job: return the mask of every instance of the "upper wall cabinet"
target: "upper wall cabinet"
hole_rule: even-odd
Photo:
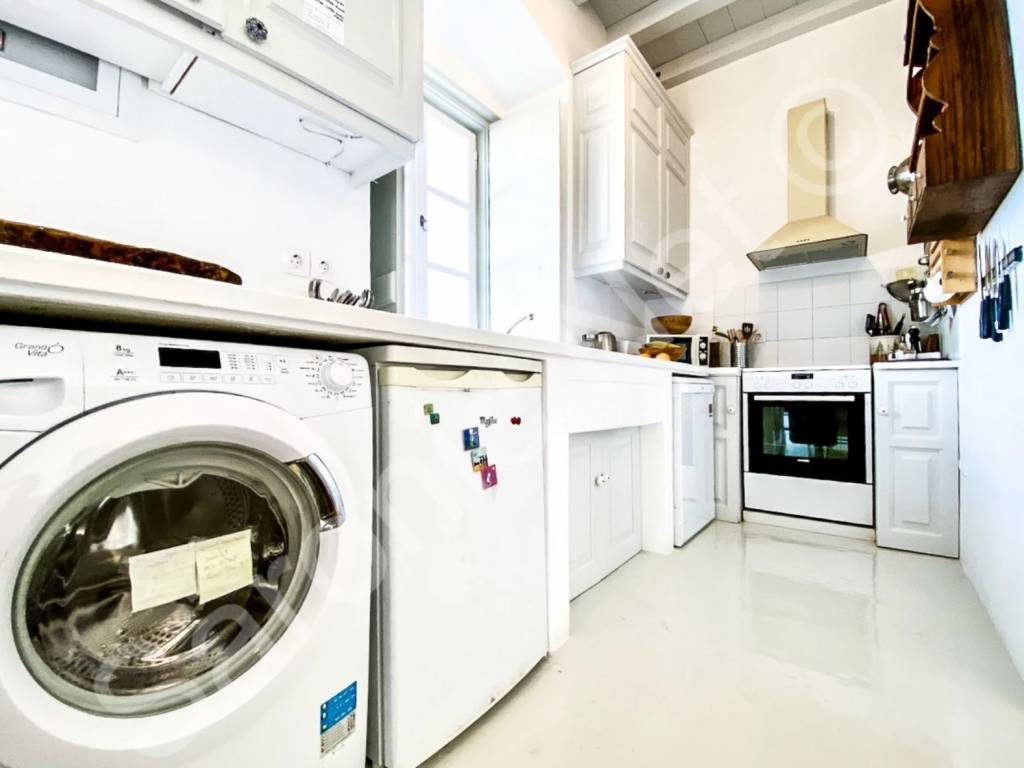
[[[690,130],[669,100],[659,81],[629,38],[623,38],[574,64],[575,173],[575,269],[577,276],[599,276],[613,284],[625,283],[641,292],[683,297],[689,289],[690,225]]]
[[[422,0],[235,0],[229,3],[224,38],[318,89],[370,115],[412,140],[418,139],[421,131],[423,88],[421,33]]]
[[[129,0],[66,0],[55,15],[51,0],[0,0],[0,18],[147,77],[152,91],[293,150],[350,175],[355,185],[370,181],[412,160],[422,129],[423,85],[422,0]]]

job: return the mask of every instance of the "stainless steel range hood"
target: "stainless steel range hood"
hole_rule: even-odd
[[[822,99],[790,110],[788,117],[789,167],[788,194],[789,222],[747,256],[758,270],[795,266],[866,257],[868,237],[831,216],[828,209],[828,147],[826,102]]]

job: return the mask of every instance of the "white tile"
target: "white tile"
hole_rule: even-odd
[[[714,317],[712,313],[699,313],[692,316],[694,319],[688,334],[697,335],[710,335],[712,327],[714,324]]]
[[[879,273],[872,269],[867,271],[857,272],[850,275],[850,304],[859,304],[872,302],[877,303],[889,298],[884,286],[883,279]]]
[[[812,365],[814,363],[813,356],[813,342],[809,339],[801,340],[786,340],[778,342],[778,350],[779,366],[788,367],[796,367]]]
[[[866,335],[851,337],[850,342],[851,351],[850,354],[850,364],[855,365],[866,365],[870,363],[870,359],[872,344],[876,342]]]
[[[813,282],[813,307],[832,307],[850,304],[850,278],[848,274],[832,275],[815,278]]]
[[[755,328],[755,332],[760,331],[764,341],[774,341],[778,340],[778,312],[747,313],[747,321],[753,323]]]
[[[778,286],[774,284],[762,284],[762,285],[747,286],[745,293],[745,312],[750,313],[776,312],[778,309]]]
[[[778,330],[778,340],[809,339],[813,337],[813,321],[811,309],[801,309],[789,311],[783,311],[779,313]]]
[[[838,338],[843,337],[847,338],[851,337],[850,322],[850,311],[848,306],[835,306],[815,309],[813,315],[813,335],[814,339],[823,338]]]
[[[716,293],[715,304],[715,311],[716,315],[741,315],[746,311],[745,304],[746,289],[745,286],[738,286],[721,290]]]
[[[752,359],[747,361],[749,366],[762,368],[767,367],[777,367],[779,364],[779,348],[780,342],[770,341],[749,345],[748,354],[752,355]]]
[[[818,366],[851,365],[851,339],[848,337],[832,339],[815,339],[813,343],[813,365]]]
[[[811,308],[813,304],[813,280],[809,279],[785,281],[778,284],[778,306],[781,311]]]

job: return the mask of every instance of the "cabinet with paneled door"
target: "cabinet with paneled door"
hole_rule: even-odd
[[[630,38],[622,38],[574,64],[574,102],[575,272],[577,276],[597,276],[614,285],[626,284],[641,292],[653,291],[681,298],[689,292],[690,230],[690,130]]]
[[[875,496],[877,540],[879,546],[956,558],[959,553],[959,483],[958,376],[955,368],[907,368],[877,366],[874,370],[875,408],[875,449],[876,463]]]
[[[714,489],[715,511],[717,519],[737,523],[741,521],[743,509],[742,488],[742,419],[740,376],[735,370],[719,371],[712,370],[712,379],[715,385],[714,402]]]

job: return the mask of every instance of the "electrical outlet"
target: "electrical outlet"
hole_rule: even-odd
[[[327,259],[315,257],[310,257],[311,271],[311,278],[328,279],[332,277],[333,273],[333,264]]]
[[[308,254],[302,253],[294,253],[286,256],[284,264],[284,270],[285,274],[307,278],[311,276],[311,260]]]

